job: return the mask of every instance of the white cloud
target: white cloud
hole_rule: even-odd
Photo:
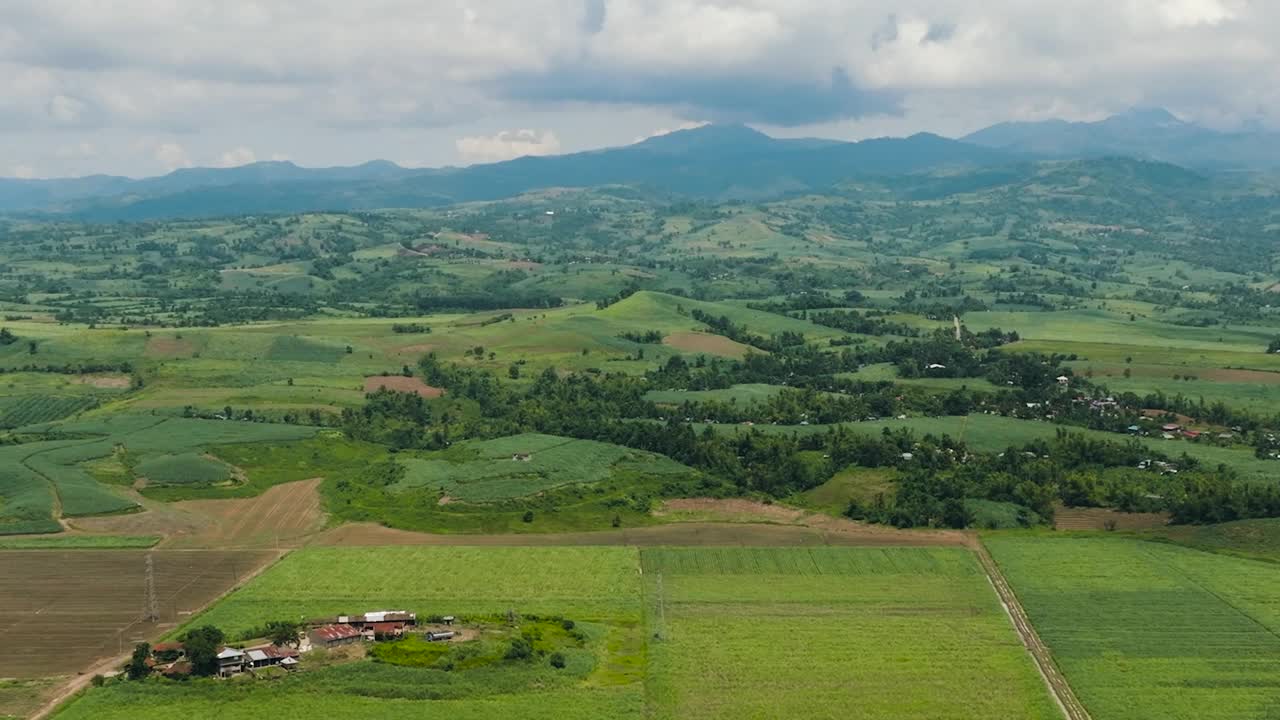
[[[472,136],[460,138],[456,142],[456,148],[459,154],[465,161],[474,163],[502,161],[524,156],[541,156],[557,154],[561,149],[561,144],[554,132],[547,130],[520,129],[503,131],[491,136]]]
[[[300,164],[320,165],[408,155],[427,164],[503,157],[629,141],[655,127],[677,127],[685,120],[727,117],[835,132],[873,126],[880,132],[971,130],[983,123],[1062,110],[1071,119],[1095,118],[1135,104],[1167,106],[1191,120],[1257,120],[1280,127],[1280,3],[1263,0],[1074,0],[1062,4],[1017,0],[499,0],[329,2],[325,0],[235,0],[171,2],[156,0],[2,0],[0,18],[0,157],[21,157],[47,172],[144,172],[202,161],[240,161],[239,148],[285,147]],[[495,116],[507,127],[555,127],[559,136],[528,138],[493,136]],[[157,141],[180,137],[184,146],[157,157]],[[98,154],[58,152],[79,141],[92,143]],[[881,91],[894,102],[857,102],[868,91]],[[145,138],[146,150],[135,154],[127,149]],[[879,114],[900,104],[905,115]],[[770,108],[795,108],[783,117]]]
[[[30,179],[35,177],[35,169],[29,165],[21,164],[11,166],[10,173],[12,177],[20,179]]]
[[[181,168],[188,168],[194,166],[183,146],[174,142],[163,142],[156,146],[153,154],[156,161],[167,171],[171,171]]]
[[[253,163],[257,160],[256,155],[253,150],[247,147],[241,146],[222,153],[219,158],[216,164],[217,167],[228,168],[241,166]]]

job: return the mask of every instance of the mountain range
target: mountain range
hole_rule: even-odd
[[[1280,136],[1260,131],[1224,133],[1186,123],[1164,110],[1136,110],[1091,124],[1059,121],[1001,123],[956,140],[928,134],[850,142],[809,139],[776,139],[743,125],[712,125],[659,136],[630,146],[556,156],[530,157],[462,168],[408,169],[383,160],[350,167],[306,169],[288,162],[261,162],[233,168],[190,168],[143,180],[108,176],[47,180],[0,179],[0,213],[64,217],[103,221],[429,206],[500,199],[535,190],[562,187],[626,186],[650,195],[718,200],[758,200],[805,192],[820,192],[849,181],[926,175],[954,185],[958,176],[997,178],[1036,161],[1118,156],[1165,162],[1204,171],[1280,169]]]

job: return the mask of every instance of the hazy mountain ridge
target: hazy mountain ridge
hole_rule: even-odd
[[[1069,122],[1061,120],[999,123],[962,137],[962,141],[991,148],[1055,158],[1073,158],[1121,155],[1162,161],[1201,170],[1273,170],[1280,167],[1280,133],[1255,130],[1234,132],[1218,131],[1180,120],[1165,109],[1137,109],[1095,122]]]
[[[1221,133],[1183,122],[1165,110],[1137,110],[1094,123],[1055,121],[997,124],[956,141],[929,133],[851,142],[814,139],[778,139],[743,125],[710,125],[651,138],[633,145],[556,156],[530,157],[460,168],[412,169],[381,160],[351,167],[305,168],[286,161],[261,162],[233,168],[188,168],[159,177],[140,179],[104,176],[59,180],[0,180],[0,212],[61,216],[104,221],[402,207],[431,207],[461,202],[498,200],[545,188],[627,186],[656,197],[688,197],[713,201],[770,199],[803,192],[825,192],[845,182],[877,179],[895,187],[909,187],[912,198],[1019,183],[1029,176],[1033,161],[1130,157],[1209,171],[1231,169],[1248,159],[1247,170],[1280,167],[1280,142],[1267,133]],[[1156,169],[1156,174],[1177,175],[1168,169]]]

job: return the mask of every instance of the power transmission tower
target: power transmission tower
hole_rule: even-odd
[[[144,613],[146,621],[151,622],[158,622],[160,618],[159,616],[158,601],[155,584],[153,554],[149,553],[146,555],[145,566],[146,608]]]

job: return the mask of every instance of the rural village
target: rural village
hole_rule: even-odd
[[[227,679],[242,674],[277,668],[292,672],[302,667],[308,654],[314,651],[332,650],[357,644],[399,640],[417,632],[425,642],[440,643],[460,641],[469,636],[458,627],[453,616],[432,617],[433,622],[420,625],[416,613],[399,610],[382,610],[360,614],[308,620],[298,624],[292,643],[278,638],[273,642],[220,644],[214,657],[216,661],[216,677]],[[153,672],[172,679],[185,679],[197,670],[188,656],[186,644],[180,641],[168,641],[149,646],[145,664]]]

